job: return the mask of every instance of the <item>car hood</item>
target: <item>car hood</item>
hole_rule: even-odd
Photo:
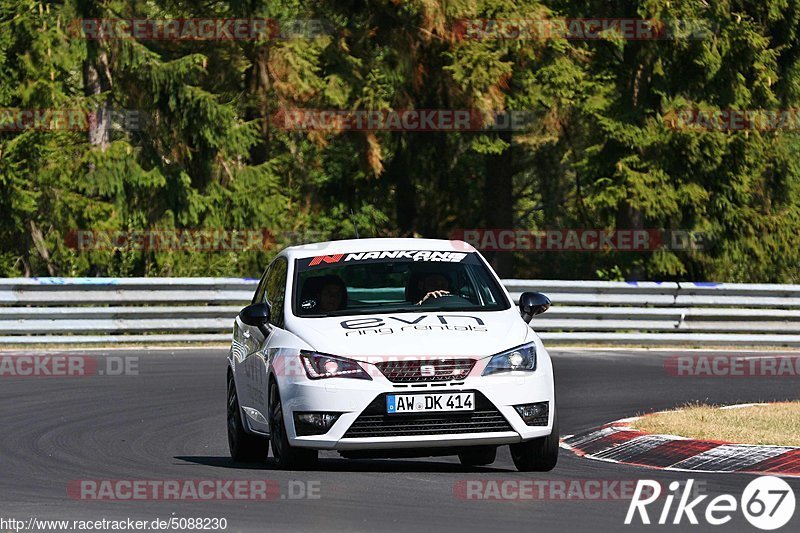
[[[528,327],[515,308],[504,311],[488,312],[456,312],[394,313],[322,318],[293,318],[287,322],[287,328],[319,352],[356,358],[363,361],[369,361],[386,356],[433,356],[438,357],[489,356],[524,343],[529,333]]]

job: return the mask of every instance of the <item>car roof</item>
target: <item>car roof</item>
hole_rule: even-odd
[[[281,253],[289,259],[293,259],[345,253],[356,253],[374,251],[401,251],[414,250],[460,252],[476,252],[475,248],[466,242],[458,240],[411,238],[366,238],[320,242],[288,247]]]

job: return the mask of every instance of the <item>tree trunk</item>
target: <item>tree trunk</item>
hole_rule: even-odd
[[[411,148],[410,143],[404,147],[402,138],[395,155],[389,163],[386,169],[386,178],[390,183],[394,183],[396,187],[395,194],[395,212],[397,224],[401,235],[406,236],[412,236],[416,230],[417,204],[416,192],[408,163],[409,159],[407,154]]]
[[[485,161],[484,206],[486,229],[514,229],[514,204],[512,154],[512,136],[510,131],[501,131],[498,137],[509,145],[501,154],[488,154]],[[485,254],[487,258],[500,277],[504,278],[513,277],[513,251],[498,251]]]
[[[267,162],[269,155],[270,111],[268,103],[269,95],[269,90],[271,86],[268,69],[269,55],[269,44],[256,44],[252,53],[251,64],[245,74],[245,80],[249,101],[245,117],[247,121],[258,120],[261,133],[261,137],[258,142],[251,147],[249,152],[251,164],[255,165]]]
[[[49,275],[52,277],[56,275],[55,269],[51,262],[50,254],[49,254],[43,234],[32,219],[30,222],[31,233],[31,237],[35,247],[40,256],[45,262]]]
[[[102,41],[89,39],[86,42],[87,50],[87,55],[83,62],[83,71],[84,93],[87,97],[96,97],[106,92],[106,97],[102,99],[101,105],[96,108],[94,118],[89,120],[88,129],[89,143],[104,150],[109,146],[111,129],[111,97],[112,81],[107,52]],[[102,18],[101,8],[91,2],[82,2],[78,3],[78,10],[83,18]]]

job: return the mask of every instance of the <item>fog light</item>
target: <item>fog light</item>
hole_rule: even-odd
[[[298,412],[294,414],[295,429],[297,436],[303,436],[318,435],[327,433],[332,426],[338,419],[341,413],[316,413],[310,412],[306,413]]]
[[[527,404],[515,406],[515,408],[522,419],[529,426],[547,426],[549,414],[549,402],[540,402],[538,403]]]

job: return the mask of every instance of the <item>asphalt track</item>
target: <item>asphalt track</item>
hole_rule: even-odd
[[[662,481],[695,479],[710,496],[727,492],[738,498],[753,475],[668,472],[587,460],[562,450],[558,468],[547,474],[521,474],[515,470],[507,450],[502,448],[494,465],[484,468],[462,468],[454,457],[411,460],[344,460],[334,453],[324,453],[318,470],[294,473],[275,470],[269,462],[261,466],[235,464],[229,459],[225,431],[225,349],[179,349],[173,350],[112,350],[84,352],[102,359],[108,355],[138,357],[138,375],[49,378],[0,377],[0,518],[40,518],[90,520],[130,518],[144,520],[177,517],[226,517],[229,531],[413,531],[615,531],[622,528],[629,500],[592,501],[571,500],[476,501],[459,498],[453,486],[466,480],[635,480],[643,478]],[[562,435],[573,434],[626,416],[674,407],[690,401],[733,403],[797,399],[800,381],[797,377],[767,378],[677,378],[666,373],[663,359],[679,351],[601,351],[553,350]],[[283,497],[270,501],[83,501],[67,496],[68,482],[83,479],[268,479],[277,482]],[[738,513],[727,526],[645,526],[627,526],[624,530],[697,531],[757,531]],[[310,481],[318,487],[318,499],[287,499],[291,480]],[[800,508],[783,531],[800,530]],[[800,499],[800,479],[788,480]]]

